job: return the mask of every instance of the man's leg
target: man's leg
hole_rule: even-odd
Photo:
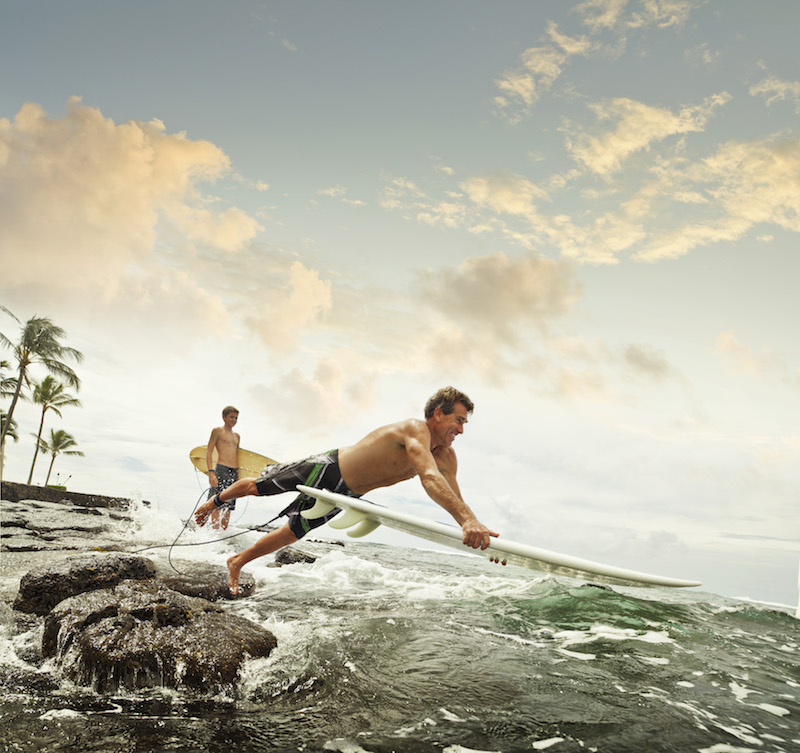
[[[226,502],[246,496],[259,496],[256,484],[256,479],[252,478],[246,478],[237,481],[219,493],[219,498],[221,502]],[[212,498],[196,509],[194,517],[196,522],[200,526],[204,525],[211,514],[217,507]]]
[[[240,572],[243,566],[253,560],[276,551],[298,541],[297,537],[291,530],[287,523],[279,529],[269,532],[248,548],[237,554],[231,556],[227,561],[229,572],[228,584],[230,593],[234,596],[238,594]]]

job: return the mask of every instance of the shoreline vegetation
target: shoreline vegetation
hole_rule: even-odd
[[[61,407],[80,407],[81,402],[66,389],[80,390],[80,378],[67,362],[82,363],[83,353],[62,343],[67,333],[46,317],[33,316],[24,323],[7,308],[0,304],[0,309],[21,326],[16,343],[0,331],[0,347],[11,349],[13,361],[0,360],[0,396],[11,398],[8,408],[0,410],[0,482],[4,476],[5,440],[10,437],[15,443],[19,441],[19,426],[13,416],[19,400],[28,401],[41,406],[41,414],[37,433],[30,433],[35,439],[34,451],[27,480],[31,485],[38,454],[50,455],[50,461],[44,486],[48,486],[56,458],[60,455],[83,456],[74,437],[63,429],[50,429],[49,439],[43,438],[44,424],[48,411],[62,418]],[[35,379],[30,369],[43,368],[46,374],[41,380]],[[13,368],[15,376],[6,376],[5,371]]]

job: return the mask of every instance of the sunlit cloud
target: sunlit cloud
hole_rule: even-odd
[[[790,368],[783,357],[774,350],[766,348],[759,353],[754,352],[751,348],[740,342],[733,331],[727,331],[718,336],[714,348],[714,352],[720,355],[731,370],[738,373],[769,380],[773,380],[793,388],[800,388],[800,368]]]
[[[318,271],[306,267],[300,261],[295,261],[290,267],[283,286],[272,288],[261,304],[259,314],[245,316],[246,323],[270,349],[280,352],[289,352],[297,347],[303,331],[321,321],[329,313],[331,306],[331,283],[321,279]]]
[[[785,81],[773,76],[766,78],[757,84],[750,87],[749,93],[754,96],[759,96],[763,97],[767,106],[780,102],[788,102],[793,104],[796,112],[800,113],[800,81]]]
[[[702,131],[716,110],[730,100],[730,95],[724,93],[709,98],[702,105],[685,107],[676,113],[664,108],[656,108],[637,101],[621,98],[589,105],[599,123],[611,123],[612,127],[596,133],[574,126],[564,127],[567,149],[573,158],[587,169],[599,175],[607,175],[618,171],[630,156],[670,136]]]
[[[35,286],[39,295],[92,295],[105,300],[114,299],[134,279],[140,284],[151,276],[155,284],[161,276],[157,240],[161,232],[178,236],[186,254],[192,255],[199,246],[236,253],[260,230],[257,222],[236,207],[221,206],[201,189],[230,173],[229,159],[219,148],[206,141],[192,141],[183,133],[169,134],[161,121],[116,123],[72,97],[63,117],[49,117],[38,104],[25,104],[13,120],[0,118],[0,245],[15,252],[4,257],[4,288],[22,290]]]

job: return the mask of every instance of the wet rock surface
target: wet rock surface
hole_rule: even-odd
[[[120,548],[120,528],[132,525],[132,520],[125,510],[115,507],[104,508],[97,505],[98,498],[92,498],[94,503],[91,507],[73,503],[28,499],[9,499],[4,496],[0,508],[0,540],[3,550],[17,552],[87,550],[87,540],[91,540],[93,547],[112,550]]]
[[[208,566],[202,567],[194,566],[191,573],[162,572],[159,576],[158,580],[171,589],[185,595],[202,598],[210,601],[229,600],[234,598],[230,593],[228,586],[228,573],[227,568]],[[238,598],[244,598],[251,595],[255,588],[255,580],[248,572],[240,573]]]
[[[154,578],[157,573],[155,565],[148,558],[127,554],[107,554],[103,555],[78,555],[29,572],[22,577],[14,608],[19,611],[40,615],[45,615],[62,600],[80,593],[111,587],[129,579],[142,580]]]
[[[42,643],[44,657],[54,657],[63,675],[76,684],[88,685],[101,692],[157,686],[173,687],[184,686],[203,692],[217,692],[235,687],[241,665],[245,659],[268,656],[277,644],[275,637],[267,630],[239,616],[227,614],[222,608],[204,599],[179,594],[157,580],[144,581],[126,581],[112,588],[93,591],[68,598],[56,606],[46,617]]]
[[[8,584],[0,607],[0,627],[18,637],[16,651],[29,668],[4,667],[0,675],[0,688],[9,693],[23,688],[45,696],[65,680],[101,692],[163,686],[190,689],[202,693],[235,692],[240,667],[247,658],[268,656],[277,643],[275,637],[257,624],[225,611],[225,602],[233,598],[227,589],[228,568],[193,562],[179,564],[179,572],[140,554],[128,553],[134,519],[130,513],[131,501],[75,494],[62,500],[60,490],[40,490],[40,499],[22,498],[22,493],[35,493],[37,489],[15,484],[11,500],[4,481],[0,518],[0,547],[5,555],[28,558],[33,566],[14,585]],[[275,555],[275,566],[314,562],[317,557],[289,547]],[[249,597],[255,590],[255,579],[243,571],[237,598]]]

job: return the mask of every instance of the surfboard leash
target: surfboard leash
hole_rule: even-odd
[[[129,554],[137,554],[144,551],[163,548],[169,548],[168,557],[168,563],[176,573],[183,575],[187,574],[176,568],[171,559],[173,547],[190,547],[207,545],[231,539],[253,531],[258,531],[269,526],[274,522],[288,513],[294,504],[294,501],[270,520],[265,523],[231,534],[210,540],[201,542],[194,542],[179,544],[178,541],[188,526],[200,502],[207,493],[208,495],[209,487],[201,492],[189,516],[184,522],[183,526],[171,544],[153,545],[129,552]]]

